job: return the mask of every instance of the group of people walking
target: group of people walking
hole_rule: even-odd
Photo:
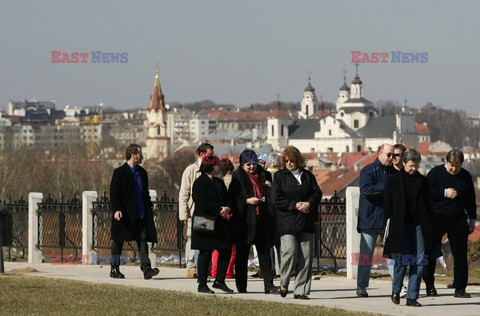
[[[312,173],[305,169],[305,159],[296,147],[287,147],[277,161],[277,171],[273,174],[265,168],[267,163],[251,149],[246,149],[240,154],[238,167],[232,172],[230,177],[223,177],[229,183],[228,190],[220,174],[222,165],[230,163],[219,159],[213,152],[213,145],[203,144],[197,148],[198,159],[197,163],[198,169],[193,177],[188,178],[189,166],[184,173],[180,195],[180,219],[191,220],[191,248],[199,251],[197,270],[198,291],[204,293],[215,293],[207,284],[208,274],[212,251],[218,251],[217,274],[211,287],[230,293],[234,291],[225,284],[225,277],[234,245],[235,284],[238,293],[247,293],[248,277],[248,259],[252,245],[256,247],[265,293],[279,292],[284,298],[287,294],[291,275],[295,273],[294,299],[308,299],[312,270],[314,224],[318,219],[318,207],[322,194]],[[281,241],[280,270],[281,281],[279,286],[274,285],[275,272],[271,252],[278,236]],[[199,227],[198,222],[212,223],[213,228]],[[192,259],[196,256],[188,255]]]
[[[207,284],[210,265],[216,272],[212,287],[230,293],[234,292],[224,283],[228,271],[234,275],[236,288],[239,293],[248,293],[248,260],[251,247],[256,247],[265,293],[279,292],[283,298],[288,295],[291,276],[295,276],[294,299],[309,299],[312,273],[314,227],[318,219],[318,207],[322,194],[315,177],[305,166],[305,159],[297,148],[289,146],[269,165],[251,149],[246,149],[240,154],[239,165],[236,170],[228,159],[218,159],[211,144],[203,143],[196,149],[197,160],[184,170],[179,197],[179,218],[185,223],[187,276],[197,278],[198,292],[214,294]],[[389,269],[392,279],[392,302],[399,305],[406,271],[409,270],[408,287],[406,291],[407,306],[421,307],[418,301],[421,279],[425,280],[427,296],[437,296],[434,282],[436,259],[441,256],[440,248],[443,235],[447,233],[454,260],[454,297],[469,298],[466,288],[468,279],[467,246],[468,235],[476,228],[476,202],[472,177],[462,166],[465,158],[460,150],[452,149],[446,156],[445,163],[431,169],[426,177],[419,173],[421,155],[414,149],[407,149],[402,144],[384,144],[379,147],[377,159],[360,171],[360,195],[357,229],[360,234],[360,257],[370,263],[374,252],[377,238],[384,237],[384,256],[389,257]],[[126,163],[114,171],[111,183],[110,196],[112,208],[112,259],[110,277],[125,278],[119,269],[119,261],[124,241],[136,240],[140,255],[140,267],[146,280],[160,273],[157,268],[152,268],[148,255],[147,242],[157,242],[148,185],[148,174],[140,165],[143,158],[140,145],[132,144],[126,150]],[[356,296],[367,298],[371,264],[358,264]],[[274,245],[280,244],[280,286],[274,286],[275,271],[271,253]]]
[[[406,305],[416,307],[422,306],[418,301],[421,279],[425,280],[427,296],[438,296],[434,283],[434,275],[437,258],[442,255],[440,247],[443,235],[447,233],[454,260],[454,297],[471,298],[470,294],[466,292],[468,276],[467,251],[468,234],[474,232],[476,221],[476,204],[474,187],[471,175],[461,167],[464,161],[463,152],[454,148],[446,155],[445,164],[434,167],[425,177],[419,171],[421,156],[415,149],[407,149],[402,145],[383,144],[379,149],[375,162],[363,168],[360,174],[360,199],[357,229],[361,235],[360,248],[360,258],[372,258],[378,236],[384,236],[384,256],[389,258],[389,269],[392,279],[392,290],[391,299],[394,304],[399,304],[406,272],[409,268],[408,286],[406,293]],[[362,264],[358,266],[356,294],[360,297],[368,297],[367,288],[369,284],[371,265]]]

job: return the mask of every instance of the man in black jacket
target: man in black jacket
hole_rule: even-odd
[[[434,242],[433,246],[438,254],[443,235],[447,233],[454,260],[454,280],[453,285],[455,289],[454,297],[467,298],[472,297],[465,291],[468,279],[467,247],[468,235],[474,231],[477,217],[476,212],[476,201],[474,188],[472,178],[469,172],[461,167],[463,163],[464,159],[463,153],[457,149],[452,149],[446,156],[446,164],[437,166],[430,171],[427,176],[431,188],[434,212],[432,217],[433,235]],[[430,257],[428,265],[424,273],[424,279],[428,296],[437,296],[437,292],[434,285],[434,275],[436,263],[436,258]]]
[[[124,275],[119,271],[120,259],[124,241],[130,241],[135,240],[140,254],[140,267],[143,272],[145,279],[150,279],[159,273],[158,268],[152,269],[150,260],[148,256],[148,247],[147,242],[157,243],[157,235],[153,219],[152,206],[148,189],[148,179],[147,172],[140,165],[143,159],[142,151],[140,146],[136,144],[130,144],[126,150],[126,156],[127,162],[115,169],[112,177],[110,191],[110,200],[113,212],[111,232],[112,243],[111,250],[112,259],[110,277],[115,278],[124,278]]]

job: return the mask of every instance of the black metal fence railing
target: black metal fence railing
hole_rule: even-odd
[[[102,196],[96,201],[92,203],[92,213],[93,217],[92,224],[93,225],[92,230],[92,250],[98,252],[98,250],[110,250],[111,246],[111,229],[112,217],[110,201],[105,191]],[[133,242],[126,242],[124,246],[125,250],[133,252],[133,262],[136,258],[136,249]],[[97,263],[101,263],[109,260],[103,260],[102,256],[97,256]]]
[[[28,203],[23,196],[18,200],[13,202],[10,197],[8,201],[0,201],[0,203],[4,205],[4,209],[1,213],[0,218],[0,223],[2,226],[2,234],[1,238],[2,242],[2,246],[7,248],[6,253],[9,261],[16,260],[16,258],[27,259],[28,243]]]
[[[163,251],[178,252],[178,263],[180,267],[182,263],[182,255],[185,245],[183,230],[183,223],[179,219],[178,212],[179,214],[179,203],[174,201],[174,199],[168,197],[164,191],[164,195],[158,200],[153,202],[153,208],[154,220],[157,231],[157,238],[158,242],[154,251],[158,254]]]
[[[183,224],[178,218],[178,202],[175,202],[173,198],[168,198],[165,192],[162,197],[153,202],[153,211],[154,221],[157,233],[157,242],[152,250],[158,255],[162,252],[168,251],[178,253],[179,260],[178,261],[181,266],[181,258],[184,247],[183,234]],[[110,249],[111,245],[111,224],[112,218],[110,200],[105,192],[102,197],[97,201],[93,203],[92,213],[93,215],[93,250],[98,251],[98,249]],[[133,260],[136,260],[136,246],[134,242],[128,242],[126,245],[128,249],[133,252]]]
[[[54,249],[60,250],[60,254],[63,258],[65,249],[73,250],[77,259],[82,245],[82,203],[76,196],[65,203],[62,195],[60,203],[49,196],[38,204],[38,246],[46,256]],[[319,221],[316,227],[314,243],[314,257],[317,261],[317,268],[321,259],[333,260],[335,271],[337,267],[337,260],[346,259],[346,200],[335,196],[330,199],[324,199],[319,206]],[[181,266],[183,252],[185,248],[183,223],[178,219],[178,202],[164,194],[153,203],[154,222],[156,227],[158,243],[154,245],[152,250],[159,256],[163,254],[178,254],[178,262]],[[5,228],[2,234],[4,244],[8,249],[8,255],[10,259],[12,251],[21,251],[21,257],[25,258],[28,247],[28,203],[22,198],[18,201],[9,201],[5,203],[6,209],[2,218]],[[97,252],[102,249],[104,254],[108,254],[111,246],[111,224],[112,218],[110,202],[106,192],[92,204],[93,219],[92,224],[92,250]],[[136,260],[136,246],[134,242],[125,243],[124,250],[133,252],[133,260]]]
[[[319,221],[316,226],[315,237],[315,246],[314,256],[317,261],[317,270],[318,268],[320,259],[332,259],[334,263],[334,270],[337,270],[337,259],[346,259],[347,255],[346,252],[346,199],[338,198],[335,191],[335,195],[330,199],[324,199],[319,206]]]
[[[76,258],[78,258],[82,245],[82,202],[75,194],[73,198],[64,202],[64,198],[62,194],[60,202],[52,198],[49,193],[48,197],[38,204],[38,247],[43,251],[44,255],[48,254],[47,249],[52,252],[52,249],[59,249],[61,258],[64,258],[64,249],[72,249]],[[50,253],[53,256],[57,257],[59,253]]]

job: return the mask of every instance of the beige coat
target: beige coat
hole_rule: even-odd
[[[195,162],[188,166],[184,171],[182,176],[181,185],[179,193],[179,220],[187,220],[193,216],[194,208],[194,204],[192,196],[192,190],[194,181],[198,178],[201,174],[199,170],[199,163]]]

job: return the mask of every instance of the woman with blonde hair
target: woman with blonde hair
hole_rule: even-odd
[[[305,168],[305,159],[296,147],[288,146],[282,153],[280,160],[280,165],[282,169],[275,173],[272,186],[272,200],[276,209],[277,228],[281,241],[281,284],[280,293],[282,297],[287,296],[291,273],[295,270],[295,280],[294,299],[309,299],[311,285],[314,229],[315,224],[318,220],[318,205],[322,197],[322,193],[313,174]]]

